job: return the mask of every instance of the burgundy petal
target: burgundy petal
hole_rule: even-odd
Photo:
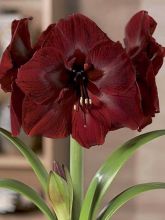
[[[26,132],[30,135],[41,135],[46,137],[55,138],[62,138],[68,136],[71,132],[71,115],[73,107],[73,103],[75,102],[75,98],[73,94],[70,94],[67,99],[65,99],[58,103],[59,102],[48,104],[39,105],[34,103],[27,96],[26,98],[23,105],[23,126]]]
[[[89,79],[93,79],[93,83],[99,88],[107,88],[112,92],[116,94],[117,94],[121,91],[122,92],[127,89],[134,84],[135,80],[135,73],[131,63],[130,60],[119,42],[118,43],[114,43],[112,44],[111,42],[107,41],[98,46],[97,46],[89,53],[87,58],[86,61],[87,63],[91,63],[96,71],[96,74],[94,71],[90,72],[90,70],[88,73]],[[96,75],[96,79],[93,77],[94,73],[99,76],[101,71],[102,73],[102,77],[97,77]]]
[[[150,37],[153,33],[155,29],[157,24],[153,18],[148,15],[148,12],[144,11],[140,11],[132,17],[130,21],[128,23],[125,30],[125,43],[127,51],[127,52],[133,56],[134,55],[138,52],[145,47],[146,47],[146,42],[147,44],[149,39],[150,41]]]
[[[68,57],[72,56],[75,51],[78,50],[85,54],[93,47],[98,43],[101,41],[107,40],[108,38],[104,32],[102,32],[100,28],[92,21],[88,18],[83,15],[79,14],[75,14],[71,16],[70,16],[66,19],[61,19],[56,25],[51,33],[51,37],[45,41],[44,46],[53,46],[62,51],[65,56]]]
[[[0,65],[0,80],[1,88],[6,92],[11,92],[12,87],[12,83],[14,82],[17,75],[17,69],[25,62],[30,58],[31,51],[30,34],[29,36],[28,24],[29,18],[24,18],[26,19],[17,20],[13,21],[12,26],[12,38],[10,43],[3,54]]]
[[[34,48],[33,50],[35,51],[43,47],[44,47],[45,43],[47,43],[48,40],[51,41],[51,37],[53,36],[53,29],[54,29],[56,24],[51,24],[51,26],[50,24],[46,30],[42,32],[37,41],[35,45],[34,44]],[[53,38],[52,39],[53,41]]]
[[[11,95],[10,111],[11,121],[11,127],[12,133],[15,137],[16,136],[19,134],[21,125],[22,125],[22,104],[24,97],[24,95],[18,87],[14,84],[13,85],[13,91]]]
[[[92,108],[91,110],[84,112],[80,107],[79,110],[73,112],[72,123],[72,137],[76,139],[81,145],[82,146],[86,148],[90,148],[92,146],[97,145],[101,145],[104,143],[106,134],[107,134],[108,130],[107,122],[104,119],[103,121],[104,116],[104,112],[97,110],[99,109]]]
[[[64,66],[63,59],[63,58],[59,51],[53,48],[47,48],[45,47],[36,52],[30,61],[21,67],[18,74],[17,84],[22,90],[25,94],[30,96],[33,101],[40,104],[50,99],[51,98],[57,98],[61,89],[66,85],[68,78],[67,73]]]
[[[12,84],[13,80],[16,76],[17,72],[14,68],[13,70],[13,64],[10,56],[9,47],[5,50],[5,51],[2,57],[0,65],[0,80],[1,88],[6,92],[11,92],[12,88]]]
[[[147,54],[150,59],[152,63],[154,74],[155,75],[157,74],[163,63],[164,56],[165,56],[163,47],[157,43],[155,39],[153,38],[151,38],[148,48]]]
[[[14,64],[18,66],[19,66],[25,62],[30,58],[31,54],[31,50],[32,50],[31,46],[30,35],[28,28],[28,23],[31,18],[23,18],[25,19],[18,20],[14,20],[12,24],[12,39],[9,47],[10,49],[11,58],[12,58]]]
[[[111,128],[112,130],[123,127],[127,127],[133,129],[133,130],[138,129],[141,125],[144,116],[141,107],[141,98],[138,87],[137,87],[136,83],[133,83],[135,84],[122,94],[114,95],[116,94],[111,94],[108,89],[102,89],[102,94],[99,98],[102,102],[106,104],[107,112],[108,110],[111,122]]]
[[[154,116],[155,112],[159,112],[159,102],[157,89],[155,77],[155,71],[153,68],[152,62],[148,60],[145,53],[142,53],[138,55],[134,61],[134,64],[136,68],[137,72],[137,83],[138,83],[141,94],[142,100],[142,104],[144,115],[147,116],[147,115]]]

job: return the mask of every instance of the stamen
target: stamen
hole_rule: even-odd
[[[84,111],[84,128],[88,127],[87,126],[86,119],[86,115]]]
[[[72,73],[74,74],[74,79],[73,77],[74,83],[75,83],[77,88],[79,87],[79,94],[78,94],[80,98],[79,99],[79,103],[78,105],[74,105],[73,108],[73,109],[78,111],[79,106],[80,106],[86,109],[87,112],[90,104],[91,105],[92,104],[92,100],[89,97],[87,88],[88,80],[85,72],[90,68],[91,68],[91,66],[87,64],[86,65],[85,63],[84,68],[77,66],[76,65],[74,69],[72,69]]]
[[[92,105],[92,99],[89,99],[89,104]]]
[[[83,97],[81,95],[80,100],[80,105],[83,106]]]
[[[89,99],[85,98],[85,104],[88,105],[89,103],[89,101],[88,103]]]

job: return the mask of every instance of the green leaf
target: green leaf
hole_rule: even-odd
[[[109,158],[105,161],[92,180],[86,194],[81,211],[80,217],[79,220],[92,220],[96,219],[96,215],[101,202],[103,198],[109,187],[119,171],[127,161],[135,152],[135,151],[146,143],[150,142],[152,140],[161,136],[165,135],[165,130],[156,130],[158,131],[153,131],[136,137],[130,140],[121,146],[121,147],[111,154]]]
[[[31,188],[23,183],[20,182],[15,180],[9,179],[1,179],[0,182],[0,188],[5,188],[10,189],[17,192],[22,194],[28,198],[31,201],[40,209],[42,213],[44,213],[47,218],[47,219],[52,220],[56,220],[56,218],[54,214],[51,211],[42,198]]]
[[[25,145],[21,140],[16,137],[13,137],[9,132],[2,128],[0,128],[0,135],[7,139],[10,142],[17,148],[28,161],[33,169],[40,182],[42,186],[46,193],[47,191],[47,185],[48,177],[48,173],[44,167],[42,163],[35,153],[31,150],[31,148]]]
[[[129,188],[124,191],[114,198],[108,205],[101,213],[97,220],[109,220],[117,210],[130,200],[134,198],[140,194],[144,192],[145,192],[158,189],[165,189],[165,183],[157,182],[153,183],[148,183],[136,185]]]

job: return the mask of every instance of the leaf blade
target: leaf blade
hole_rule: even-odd
[[[103,197],[116,176],[119,171],[127,161],[135,152],[135,151],[146,143],[150,142],[152,140],[161,136],[165,135],[165,130],[157,130],[140,135],[128,141],[110,155],[110,157],[106,160],[93,178],[90,184],[85,197],[81,211],[80,217],[79,220],[92,220],[96,219],[96,216],[98,208]],[[96,181],[97,183],[97,188],[96,185]]]
[[[165,183],[157,182],[153,183],[149,183],[139,184],[131,187],[127,189],[118,195],[112,200],[110,202],[107,207],[103,211],[97,219],[98,220],[110,220],[113,215],[117,212],[117,210],[127,203],[129,201],[137,196],[142,193],[153,190],[160,189],[165,189]]]
[[[31,149],[32,148],[27,147],[21,140],[16,137],[12,137],[11,133],[6,130],[2,128],[0,128],[0,135],[7,139],[10,142],[20,151],[23,156],[27,159],[35,173],[45,192],[47,192],[47,185],[48,177],[48,173],[44,167],[42,163],[38,157],[36,155]]]
[[[0,188],[7,188],[11,190],[15,191],[25,196],[37,206],[46,217],[50,220],[56,220],[56,218],[44,201],[34,190],[25,184],[16,180],[8,179],[1,179],[0,182]]]

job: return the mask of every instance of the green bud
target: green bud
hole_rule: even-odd
[[[59,220],[71,220],[73,199],[73,188],[71,178],[68,169],[62,165],[62,166],[54,162],[54,167],[53,171],[51,171],[49,175],[48,190],[48,194],[53,208],[55,212],[58,219]]]

